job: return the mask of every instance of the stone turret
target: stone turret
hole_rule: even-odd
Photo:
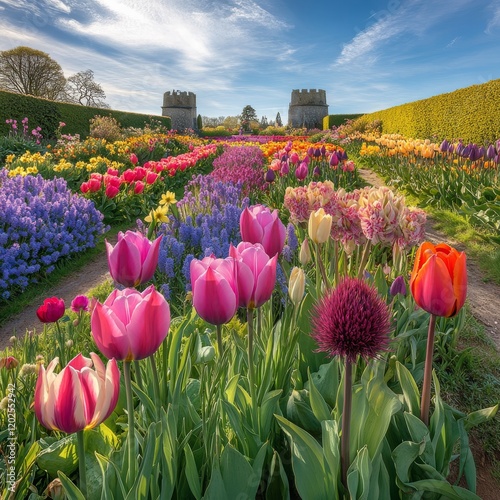
[[[305,127],[309,129],[316,128],[322,129],[322,120],[328,113],[328,107],[325,90],[317,89],[292,90],[291,99],[288,114],[288,125],[294,127]]]
[[[174,90],[165,92],[163,98],[162,115],[171,117],[172,124],[172,129],[182,131],[186,129],[196,129],[196,120],[197,116],[196,101],[196,95],[191,92]]]

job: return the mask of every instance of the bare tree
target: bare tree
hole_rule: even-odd
[[[24,46],[20,46],[13,49],[0,52],[0,89],[7,90],[12,92],[30,95],[37,97],[41,97],[53,100],[60,100],[64,95],[64,90],[66,82],[61,66],[46,53]]]
[[[102,108],[109,108],[108,104],[104,102],[106,96],[101,86],[94,79],[94,74],[92,70],[88,69],[77,73],[67,79],[66,92],[68,102],[80,103],[81,105]]]

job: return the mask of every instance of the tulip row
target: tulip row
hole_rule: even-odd
[[[369,145],[364,141],[361,145],[360,154],[364,157],[363,162],[387,178],[388,182],[401,187],[421,200],[423,204],[443,209],[456,210],[470,218],[471,222],[490,233],[493,241],[499,241],[497,234],[500,227],[500,190],[498,186],[498,166],[500,146],[499,140],[486,146],[471,144],[466,145],[461,142],[451,143],[446,140],[439,144],[428,141],[407,140],[400,136],[383,136],[376,140],[377,146]]]

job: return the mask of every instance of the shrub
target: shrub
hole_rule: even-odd
[[[92,119],[90,121],[90,136],[96,138],[105,139],[112,142],[117,140],[122,137],[122,133],[120,125],[114,117],[110,116],[103,116],[97,115]]]

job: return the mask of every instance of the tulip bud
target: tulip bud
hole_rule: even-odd
[[[0,359],[0,369],[4,368],[7,370],[12,370],[16,368],[19,364],[19,361],[13,356],[8,356]]]
[[[449,142],[445,139],[444,139],[440,146],[440,151],[443,152],[447,152],[449,147]]]
[[[59,478],[56,478],[48,485],[45,491],[47,497],[56,500],[62,500],[66,498],[63,486]]]
[[[69,349],[69,348],[73,347],[74,343],[73,340],[70,339],[65,342],[65,346]]]
[[[489,159],[493,159],[494,158],[496,153],[493,144],[490,144],[487,149],[486,153],[486,157]]]
[[[311,254],[308,241],[306,237],[302,243],[299,254],[299,259],[300,263],[304,266],[308,264],[310,262],[311,258]]]
[[[304,296],[305,290],[305,273],[301,268],[295,267],[292,270],[289,281],[289,296],[294,306],[298,306],[302,300]]]
[[[13,346],[17,341],[17,337],[15,336],[11,336],[9,340],[9,341]]]
[[[332,223],[332,216],[325,213],[324,209],[320,208],[315,212],[311,212],[309,219],[308,229],[308,233],[310,238],[313,242],[318,244],[326,242],[330,236],[330,234]]]
[[[407,292],[407,290],[405,282],[403,276],[400,275],[395,279],[391,285],[390,290],[390,292],[391,296],[395,296],[398,294],[405,296]]]
[[[275,178],[275,174],[273,170],[270,169],[266,172],[265,177],[265,181],[269,183],[270,183],[274,182]]]

